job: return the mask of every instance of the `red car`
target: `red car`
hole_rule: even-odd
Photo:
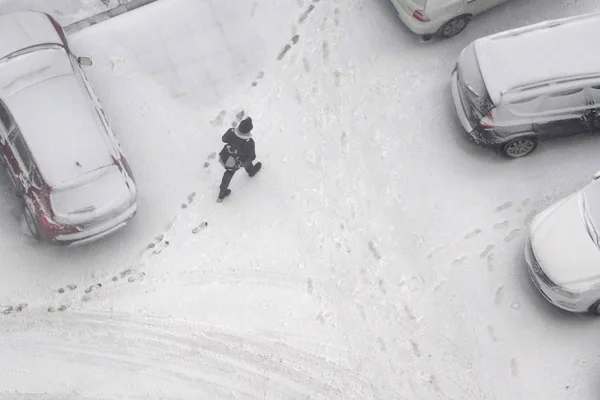
[[[30,231],[35,238],[69,245],[80,244],[100,239],[125,226],[137,211],[137,189],[131,170],[111,129],[99,102],[81,67],[93,64],[89,58],[73,56],[61,26],[48,14],[30,11],[0,15],[0,158],[5,166],[19,196],[24,200],[24,216]]]

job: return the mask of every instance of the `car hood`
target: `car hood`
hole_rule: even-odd
[[[600,249],[596,241],[598,240],[596,230],[588,208],[584,190],[567,199],[544,216],[543,220],[534,221],[531,236],[531,243],[533,251],[538,262],[548,277],[555,283],[562,286],[575,285],[600,278]]]
[[[84,175],[85,180],[64,190],[53,192],[51,196],[51,202],[55,220],[61,223],[72,225],[98,223],[118,214],[128,207],[135,199],[135,190],[134,183],[118,170],[117,165],[111,165]]]

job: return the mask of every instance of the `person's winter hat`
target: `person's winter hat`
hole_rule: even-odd
[[[238,131],[240,137],[246,138],[250,138],[251,137],[251,133],[250,133],[253,128],[252,118],[248,117],[244,119],[239,123],[237,131]]]

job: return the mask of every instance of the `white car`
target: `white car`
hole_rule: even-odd
[[[600,171],[594,175],[594,181],[579,191],[552,205],[536,216],[530,225],[528,239],[525,250],[525,256],[528,272],[535,286],[548,301],[561,308],[573,312],[588,312],[600,316],[600,179]]]
[[[509,0],[391,0],[397,11],[401,20],[404,22],[409,29],[427,39],[436,36],[443,38],[448,38],[456,35],[463,31],[474,16]]]

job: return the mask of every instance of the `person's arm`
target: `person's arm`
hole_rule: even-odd
[[[225,143],[230,144],[231,140],[231,136],[233,133],[233,129],[231,128],[229,129],[228,129],[222,137],[222,141]]]
[[[250,161],[254,161],[256,158],[255,147],[255,143],[253,139],[251,139],[249,140],[248,159]]]

